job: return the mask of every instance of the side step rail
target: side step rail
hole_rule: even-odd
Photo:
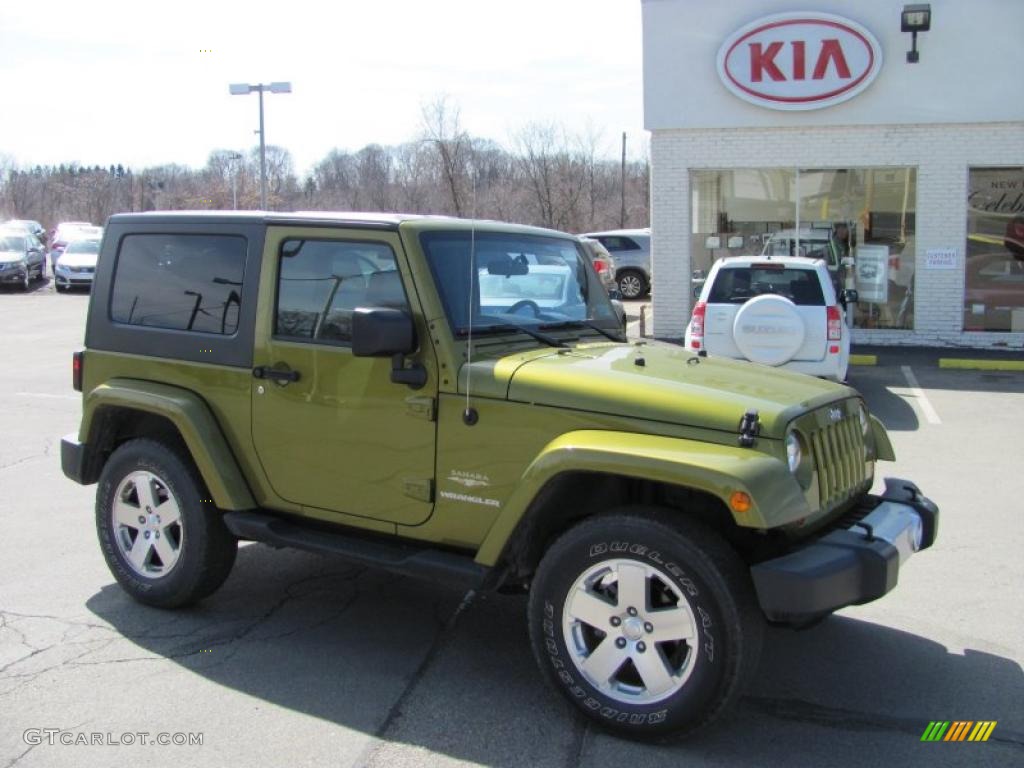
[[[225,524],[235,536],[279,547],[295,548],[326,555],[338,556],[350,561],[400,574],[461,587],[478,588],[490,569],[476,563],[471,557],[441,550],[417,547],[406,543],[390,542],[310,528],[262,512],[244,511],[229,511],[224,514]]]

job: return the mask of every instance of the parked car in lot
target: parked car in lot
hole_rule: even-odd
[[[62,292],[74,287],[90,287],[93,281],[101,240],[95,237],[88,237],[70,241],[65,248],[56,265],[54,272],[54,284],[57,291]]]
[[[650,229],[625,229],[586,233],[581,236],[596,239],[607,248],[615,260],[615,275],[621,295],[626,299],[637,299],[647,295],[651,287],[651,240]]]
[[[820,259],[824,261],[836,292],[843,290],[844,267],[842,263],[844,252],[843,247],[830,228],[818,227],[800,227],[799,232],[795,229],[785,229],[772,233],[763,248],[761,256],[801,256],[813,259]]]
[[[479,590],[528,592],[526,631],[543,676],[576,707],[601,726],[633,738],[658,739],[699,729],[727,709],[756,671],[766,621],[799,626],[890,592],[908,561],[935,541],[939,511],[910,481],[887,479],[883,494],[871,495],[877,462],[895,458],[887,433],[854,389],[810,377],[698,354],[668,343],[630,342],[577,237],[550,230],[493,222],[391,214],[181,212],[114,215],[108,222],[86,320],[85,349],[72,357],[73,387],[83,395],[80,429],[60,441],[63,472],[78,483],[96,484],[95,525],[102,554],[121,589],[142,603],[169,610],[211,596],[231,573],[240,539],[304,549],[403,574]],[[250,557],[247,568],[276,567],[268,552]],[[811,276],[828,286],[823,264]],[[793,267],[771,274],[779,282]]]
[[[610,296],[614,291],[618,296],[618,285],[615,278],[616,267],[614,258],[601,242],[592,238],[580,236],[581,242],[594,268]]]
[[[63,222],[56,227],[50,239],[49,248],[49,255],[51,266],[55,269],[60,256],[70,241],[86,237],[101,237],[103,228],[86,222]]]
[[[693,351],[703,351],[709,355],[741,359],[839,381],[845,381],[849,364],[850,332],[844,319],[844,309],[837,297],[824,260],[801,257],[740,256],[724,258],[715,262],[701,291],[685,335],[686,346]]]
[[[46,232],[42,225],[36,220],[10,219],[1,226],[4,228],[20,228],[31,234],[42,242],[45,241]]]
[[[27,292],[33,279],[45,280],[45,256],[40,243],[33,235],[27,234],[22,228],[0,229],[0,283],[13,283],[21,286]]]

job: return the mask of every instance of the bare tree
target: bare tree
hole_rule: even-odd
[[[422,140],[432,146],[436,151],[444,184],[448,193],[451,205],[450,211],[457,216],[464,216],[466,212],[466,199],[470,193],[467,189],[467,181],[471,159],[471,142],[469,136],[461,128],[459,108],[448,105],[447,97],[441,96],[431,103],[422,107]]]

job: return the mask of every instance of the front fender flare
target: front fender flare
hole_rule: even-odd
[[[532,501],[547,483],[562,473],[578,471],[622,476],[655,481],[706,492],[722,500],[728,510],[728,498],[736,491],[747,492],[753,500],[753,507],[745,514],[732,513],[736,524],[745,527],[764,528],[811,514],[809,506],[798,484],[778,459],[758,451],[685,439],[599,430],[584,430],[564,434],[547,444],[528,467],[486,536],[476,556],[477,562],[490,567],[499,561],[504,546],[525,516]],[[783,509],[785,520],[778,519]]]
[[[90,391],[85,397],[79,440],[87,445],[96,440],[94,422],[103,409],[110,407],[146,412],[167,418],[178,430],[217,507],[235,510],[250,509],[256,506],[254,499],[215,417],[206,403],[195,393],[182,388],[149,381],[114,378]]]

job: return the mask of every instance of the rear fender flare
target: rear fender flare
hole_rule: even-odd
[[[85,397],[79,440],[87,445],[95,445],[98,438],[103,409],[109,408],[127,409],[162,416],[172,423],[182,438],[217,507],[236,510],[254,508],[256,504],[234,456],[209,406],[195,393],[182,388],[148,381],[114,378],[92,390]]]

